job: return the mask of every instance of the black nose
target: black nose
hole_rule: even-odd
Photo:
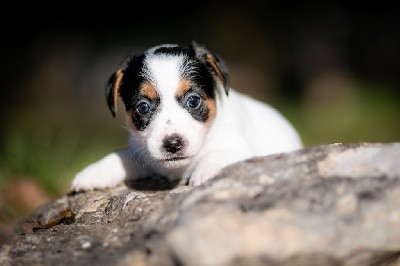
[[[184,142],[181,136],[177,134],[173,134],[163,139],[163,147],[167,152],[171,153],[175,153],[182,149],[183,145],[184,147]]]

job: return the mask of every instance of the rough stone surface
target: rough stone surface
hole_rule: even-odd
[[[143,181],[107,190],[72,194],[42,206],[17,228],[12,239],[0,248],[0,265],[220,265],[400,265],[400,143],[376,144],[362,144],[318,146],[291,153],[256,158],[230,166],[214,179],[202,186],[193,188],[159,179]]]

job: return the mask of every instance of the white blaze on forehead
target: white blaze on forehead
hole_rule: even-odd
[[[146,75],[151,81],[155,86],[158,92],[164,100],[168,98],[175,98],[176,89],[178,88],[181,77],[180,70],[182,65],[184,61],[184,56],[170,56],[161,54],[159,55],[153,55],[148,57],[145,61],[146,71]]]

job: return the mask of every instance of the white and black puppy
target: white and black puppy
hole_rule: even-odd
[[[130,135],[129,148],[114,152],[87,167],[75,176],[71,188],[76,191],[116,186],[127,178],[143,178],[153,175],[161,175],[173,179],[189,178],[189,185],[199,185],[213,177],[224,167],[238,161],[253,157],[295,150],[302,147],[301,141],[296,131],[284,117],[270,106],[250,98],[229,88],[227,69],[221,59],[198,44],[193,43],[187,47],[175,45],[163,45],[151,48],[142,54],[133,54],[127,57],[110,78],[106,86],[106,97],[109,108],[114,116],[117,110],[117,98],[121,97],[126,108],[126,120]]]

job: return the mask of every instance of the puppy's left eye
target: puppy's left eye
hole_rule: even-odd
[[[148,101],[147,100],[142,100],[139,104],[138,103],[136,107],[137,113],[138,111],[141,115],[145,115],[149,113],[150,111],[150,105]]]
[[[192,109],[197,109],[201,104],[201,98],[197,95],[192,95],[188,97],[186,104],[186,106]]]

